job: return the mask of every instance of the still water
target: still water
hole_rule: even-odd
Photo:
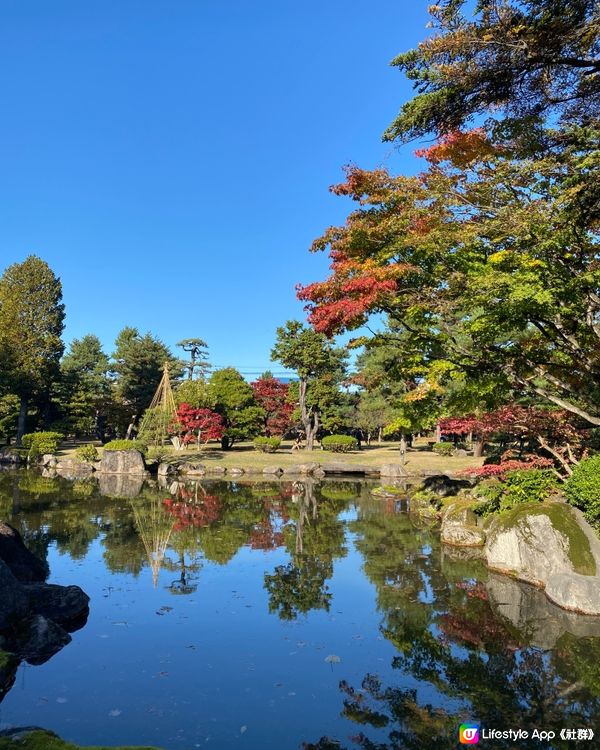
[[[89,621],[63,650],[42,666],[20,665],[14,685],[0,705],[0,727],[38,725],[82,744],[148,744],[171,750],[194,748],[290,748],[442,749],[458,747],[458,725],[466,721],[497,729],[551,730],[591,728],[600,733],[600,619],[567,614],[551,605],[540,591],[488,572],[481,562],[441,548],[438,529],[407,513],[406,501],[374,499],[367,482],[267,483],[208,481],[160,486],[119,477],[74,481],[23,472],[0,472],[0,515],[18,528],[29,547],[50,562],[50,582],[79,585],[91,596]],[[500,740],[479,743],[486,748],[599,747],[595,742]]]

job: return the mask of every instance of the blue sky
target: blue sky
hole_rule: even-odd
[[[65,341],[94,331],[110,354],[116,334],[125,324],[152,331],[172,347],[181,338],[199,336],[208,341],[213,364],[237,366],[249,374],[267,368],[276,327],[290,318],[304,318],[301,304],[295,300],[294,285],[324,278],[328,258],[307,253],[310,242],[329,225],[342,222],[351,204],[328,193],[328,187],[342,178],[341,167],[350,161],[369,168],[385,163],[394,170],[414,171],[413,146],[399,150],[381,142],[381,134],[411,92],[410,85],[388,61],[426,36],[427,2],[328,0],[91,0],[3,0],[0,9],[0,73],[3,114],[0,124],[0,269],[35,252],[62,278],[67,317]]]

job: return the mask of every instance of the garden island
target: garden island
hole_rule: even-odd
[[[170,289],[159,305],[184,305],[173,346],[134,322],[145,318],[131,292],[124,295],[116,338],[93,331],[69,337],[70,294],[60,259],[40,251],[2,265],[0,291],[0,750],[67,750],[81,747],[234,748],[409,750],[475,744],[492,749],[598,747],[600,706],[600,50],[598,6],[590,0],[445,0],[429,7],[429,34],[391,62],[413,86],[383,137],[389,148],[412,148],[410,168],[346,166],[344,180],[331,188],[333,224],[312,242],[311,250],[330,259],[322,279],[296,285],[305,319],[281,317],[272,326],[268,365],[259,372],[213,362],[210,315],[201,309],[202,283],[174,256]],[[245,337],[252,339],[247,300],[236,315]],[[210,281],[226,295],[227,278]]]

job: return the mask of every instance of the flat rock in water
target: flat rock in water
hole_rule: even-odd
[[[400,464],[385,464],[380,467],[380,475],[383,477],[398,477],[402,478],[408,476],[408,472],[404,466]]]

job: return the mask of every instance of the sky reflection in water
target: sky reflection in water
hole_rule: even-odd
[[[167,749],[204,747],[227,748],[360,748],[373,749],[456,748],[458,723],[471,720],[499,728],[593,727],[600,710],[600,621],[570,615],[550,605],[541,592],[488,572],[478,561],[441,551],[438,531],[406,513],[402,503],[371,498],[368,484],[356,482],[296,483],[207,482],[162,488],[113,478],[99,487],[95,481],[70,481],[20,472],[0,473],[0,516],[10,518],[32,549],[49,558],[52,582],[79,585],[92,597],[89,622],[60,653],[41,667],[20,666],[15,685],[0,706],[0,726],[36,724],[82,744],[148,743]],[[544,747],[538,740],[521,747]]]

